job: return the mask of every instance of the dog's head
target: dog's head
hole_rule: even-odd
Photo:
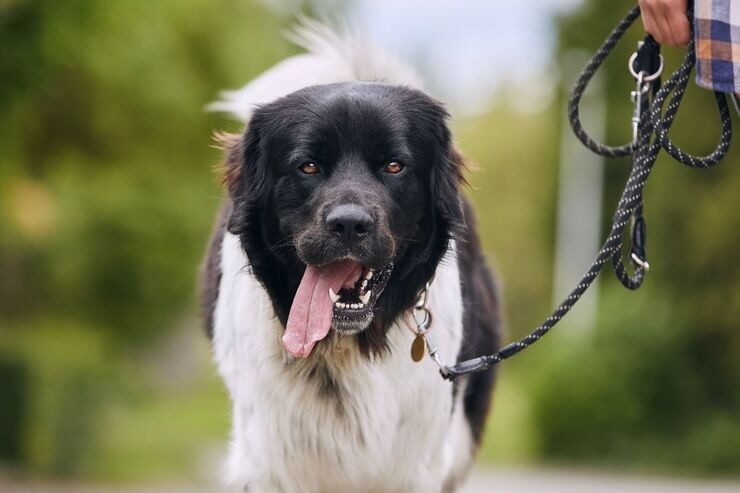
[[[230,147],[225,179],[233,206],[227,229],[239,237],[254,273],[270,294],[276,314],[287,327],[284,339],[287,350],[297,356],[306,356],[331,327],[342,335],[358,334],[362,348],[378,352],[384,345],[385,331],[390,322],[412,305],[420,289],[430,280],[461,218],[459,187],[462,177],[462,162],[454,150],[446,123],[447,113],[438,102],[418,90],[376,83],[340,83],[306,88],[255,110],[244,135]]]

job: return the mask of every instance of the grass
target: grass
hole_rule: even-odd
[[[165,382],[147,390],[141,395],[135,395],[126,402],[110,407],[99,430],[99,449],[86,475],[98,480],[125,482],[178,481],[200,480],[209,474],[203,469],[212,467],[207,454],[227,444],[230,421],[230,407],[226,393],[211,364],[207,362],[208,357],[200,347],[196,367],[190,371],[197,376],[185,385],[177,385],[174,390]]]
[[[98,430],[97,450],[83,475],[93,480],[124,483],[187,481],[202,480],[213,474],[217,464],[213,452],[224,450],[227,443],[230,423],[230,405],[223,385],[215,373],[205,341],[197,345],[197,354],[186,356],[194,359],[194,367],[188,371],[196,376],[186,384],[172,385],[155,373],[162,371],[150,368],[141,368],[135,380],[139,382],[158,382],[143,390],[138,384],[122,402],[109,403]],[[485,465],[496,463],[525,463],[531,461],[536,445],[536,438],[532,433],[528,400],[516,367],[504,369],[498,382],[482,450],[479,455],[479,463]]]
[[[533,461],[537,450],[537,438],[531,422],[530,403],[526,393],[526,388],[516,368],[513,365],[509,367],[503,367],[494,392],[493,401],[483,442],[478,458],[478,463],[482,465],[528,463]]]

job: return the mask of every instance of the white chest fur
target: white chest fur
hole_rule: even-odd
[[[230,393],[233,405],[232,443],[226,472],[228,481],[256,493],[267,493],[440,492],[444,481],[459,475],[471,459],[471,440],[460,401],[453,405],[451,384],[442,379],[431,359],[414,364],[408,354],[413,335],[399,320],[389,331],[390,353],[373,361],[361,357],[354,344],[336,336],[307,360],[290,360],[279,341],[283,331],[274,315],[268,295],[249,270],[237,238],[227,233],[222,244],[222,274],[215,314],[213,349],[218,368]],[[444,361],[454,361],[460,347],[462,335],[462,307],[459,274],[453,245],[438,269],[429,291],[429,306],[435,317],[433,328]]]

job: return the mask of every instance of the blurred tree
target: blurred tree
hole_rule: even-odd
[[[96,452],[99,406],[127,378],[137,378],[134,355],[190,316],[198,261],[222,193],[210,168],[220,160],[219,152],[208,147],[211,132],[224,121],[202,111],[220,89],[238,86],[292,52],[280,36],[287,20],[275,19],[257,0],[212,0],[137,2],[126,0],[46,2],[42,0],[0,0],[0,231],[0,458],[37,471],[68,476],[86,472],[81,465]],[[595,336],[562,344],[567,325],[508,367],[531,379],[532,411],[543,457],[593,460],[711,471],[740,470],[740,338],[736,320],[740,303],[740,214],[738,154],[733,150],[723,166],[707,172],[685,169],[662,157],[645,192],[652,269],[643,292],[626,293],[607,280]],[[540,322],[549,309],[558,150],[563,99],[541,113],[520,114],[512,110],[505,94],[489,113],[455,123],[462,150],[481,166],[471,177],[484,243],[502,275],[512,337]],[[560,60],[575,48],[592,53],[630,5],[628,1],[592,0],[560,22]],[[641,33],[636,28],[604,67],[610,142],[629,139],[631,80],[624,65]],[[717,139],[711,95],[692,89],[678,118],[673,137],[694,152],[706,152]],[[169,401],[145,414],[147,433],[177,447],[184,433],[172,416],[198,404]],[[106,440],[124,444],[119,450],[151,451],[138,460],[152,462],[160,450],[137,442],[127,426],[108,419]],[[626,162],[608,167],[605,225],[626,175]],[[209,409],[185,417],[190,429],[216,413]],[[105,456],[107,471],[117,471],[116,460]],[[669,51],[669,67],[674,65],[681,51]]]
[[[220,88],[234,86],[287,53],[286,44],[275,40],[281,29],[255,2],[163,2],[151,3],[70,1],[61,6],[51,2],[5,2],[0,6],[1,40],[8,57],[2,57],[0,99],[6,113],[0,133],[4,211],[2,249],[3,279],[0,289],[0,309],[9,318],[62,314],[110,330],[126,345],[155,334],[192,298],[194,266],[220,192],[210,174],[210,165],[218,162],[218,153],[207,146],[215,120],[203,114],[204,105],[215,97]],[[258,42],[260,50],[239,49]]]
[[[16,402],[0,412],[0,456],[53,474],[77,474],[83,457],[91,452],[98,404],[116,379],[103,383],[97,377],[108,372],[107,361],[122,358],[175,327],[184,316],[192,313],[197,267],[221,192],[211,170],[221,157],[210,145],[211,132],[224,122],[203,111],[221,89],[238,86],[288,54],[292,49],[281,37],[284,20],[275,19],[260,2],[218,0],[135,2],[125,0],[48,2],[40,0],[0,0],[0,107],[4,108],[0,126],[0,364],[0,402]],[[75,355],[52,364],[37,348]],[[89,346],[87,360],[79,343]]]

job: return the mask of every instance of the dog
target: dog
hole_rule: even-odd
[[[428,357],[416,364],[409,352],[416,335],[411,311],[422,296],[432,317],[431,329],[442,359],[448,364],[498,349],[501,312],[495,281],[482,256],[471,207],[462,194],[466,162],[453,143],[444,106],[425,92],[419,76],[396,59],[369,46],[360,38],[308,22],[297,30],[297,40],[308,52],[289,58],[238,91],[229,93],[213,108],[230,112],[247,123],[242,135],[219,135],[226,154],[223,179],[228,195],[217,221],[204,264],[202,307],[214,357],[232,401],[233,426],[225,480],[254,493],[447,493],[456,491],[467,472],[481,441],[494,383],[493,370],[450,381],[442,379],[434,362]]]

